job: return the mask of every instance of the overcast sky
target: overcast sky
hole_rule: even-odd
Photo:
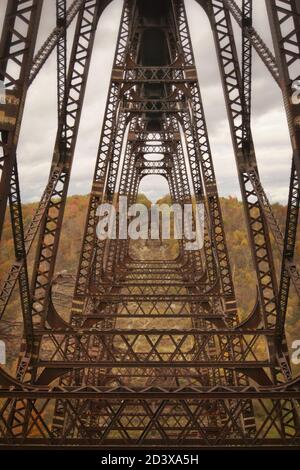
[[[217,61],[212,36],[207,17],[195,0],[185,0],[191,32],[213,155],[220,194],[240,197],[236,170]],[[90,190],[100,133],[121,12],[122,0],[114,0],[105,11],[100,20],[95,43],[80,130],[76,151],[70,189],[70,194],[87,194]],[[253,88],[253,118],[252,127],[262,181],[267,193],[272,201],[286,202],[288,191],[288,181],[291,163],[291,151],[285,115],[283,110],[282,97],[278,86],[255,53]],[[56,81],[55,54],[52,55],[29,90],[18,152],[18,157],[23,201],[34,201],[38,200],[47,181],[52,155],[56,130]],[[42,19],[37,48],[41,45],[55,24],[55,0],[44,0]],[[254,25],[270,48],[272,48],[264,0],[254,0],[255,16]],[[145,179],[142,189],[151,199],[155,200],[166,192],[166,185],[157,177]],[[0,23],[2,26],[7,0],[0,0]],[[71,43],[74,28],[70,27],[68,35]],[[237,41],[240,46],[240,30],[236,28]]]

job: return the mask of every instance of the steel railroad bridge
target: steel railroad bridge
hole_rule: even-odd
[[[56,0],[57,25],[40,49],[35,51],[44,0],[8,0],[0,45],[0,76],[5,86],[5,96],[0,105],[1,166],[0,193],[0,234],[9,208],[16,259],[5,276],[0,293],[0,322],[6,319],[13,292],[18,292],[23,323],[23,338],[16,372],[0,369],[0,448],[70,448],[77,446],[96,448],[229,448],[300,447],[300,378],[293,377],[285,334],[285,324],[290,285],[300,294],[300,276],[294,260],[299,208],[300,144],[300,103],[292,98],[296,81],[300,79],[300,0],[266,0],[275,56],[253,28],[252,0],[197,0],[209,18],[223,87],[257,286],[257,297],[253,299],[253,309],[244,322],[239,319],[234,286],[213,161],[185,7],[185,0],[124,0],[119,32],[86,219],[69,320],[63,318],[54,300],[55,268],[76,143],[98,21],[110,0]],[[135,203],[143,177],[158,174],[167,180],[172,201],[182,206],[193,201],[205,204],[205,229],[203,249],[192,251],[186,250],[186,240],[180,241],[176,260],[133,258],[129,240],[99,240],[96,235],[97,209],[101,202],[117,205],[120,196],[127,196],[129,203]],[[281,231],[261,183],[251,131],[252,63],[253,48],[265,65],[266,71],[281,89],[290,132],[292,164],[285,234]],[[28,90],[53,51],[57,56],[58,125],[49,179],[32,219],[24,231],[18,172],[18,144]],[[281,272],[275,273],[271,236],[281,254]],[[67,61],[67,31],[76,22],[71,55]],[[232,25],[238,25],[242,38],[242,57],[237,47]],[[29,277],[28,258],[35,249],[33,273]]]

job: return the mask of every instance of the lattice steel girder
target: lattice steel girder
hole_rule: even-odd
[[[169,100],[151,99],[142,98],[134,100],[124,99],[122,105],[122,109],[124,112],[137,113],[142,114],[147,112],[160,114],[163,113],[167,113],[172,114],[179,111],[186,109],[186,105],[185,100],[175,99],[174,100],[171,96]]]
[[[134,394],[141,399],[189,399],[198,400],[243,399],[247,398],[254,399],[267,399],[276,400],[293,399],[297,400],[300,399],[300,391],[296,383],[295,386],[283,387],[257,387],[253,386],[241,387],[236,387],[224,386],[214,387],[196,386],[175,388],[173,389],[162,387],[157,388],[153,387],[142,388],[120,387],[103,387],[94,385],[70,386],[40,387],[36,386],[31,388],[23,387],[0,388],[0,398],[49,399],[57,398],[64,399],[91,399],[99,400],[99,397],[106,397],[112,399],[132,400],[132,395]]]
[[[217,257],[219,266],[220,278],[226,300],[231,301],[235,301],[235,296],[229,258],[220,203],[218,194],[215,174],[207,128],[199,85],[197,84],[190,88],[193,110],[192,119],[195,129],[195,140],[198,147],[198,157],[203,177],[203,181],[206,194],[211,224],[212,236],[214,240]]]
[[[56,329],[54,328],[50,330],[47,329],[43,330],[36,329],[35,332],[37,336],[79,336],[96,335],[100,336],[115,335],[128,336],[140,335],[144,336],[149,335],[155,336],[170,335],[177,335],[181,336],[188,335],[201,335],[205,336],[224,335],[229,337],[240,336],[258,337],[265,336],[270,336],[274,335],[274,331],[271,329],[266,330],[264,329],[258,329],[256,330],[243,328],[231,329],[226,328],[214,329],[201,329],[197,328],[185,329],[176,328],[170,329],[165,328],[161,329],[156,328],[150,329],[149,328],[141,329],[132,328],[128,329],[120,329],[106,330],[101,327],[98,331],[97,327],[92,327],[88,329],[83,328],[75,329],[68,328],[66,329]],[[86,319],[93,319],[93,315],[88,315]]]
[[[299,296],[300,289],[298,268],[295,265],[291,254],[296,249],[292,245],[292,240],[296,238],[297,218],[295,208],[295,199],[300,197],[295,192],[298,187],[298,177],[292,167],[291,178],[291,188],[295,188],[290,191],[288,204],[291,210],[286,211],[288,214],[286,224],[286,235],[284,240],[268,199],[261,185],[258,177],[255,173],[249,174],[251,180],[259,198],[270,228],[274,236],[277,246],[284,261],[282,268],[279,297],[279,304],[281,313],[278,317],[278,323],[276,327],[278,334],[278,340],[280,343],[283,333],[282,325],[284,324],[287,305],[287,299],[289,294],[290,278]],[[244,25],[243,32],[247,38],[248,37],[252,45],[256,50],[266,65],[280,87],[282,85],[280,78],[280,72],[274,57],[258,35],[252,26]],[[243,27],[242,12],[233,0],[224,0],[233,16],[240,26]]]
[[[284,103],[286,111],[293,152],[293,156],[298,177],[300,177],[300,106],[299,93],[296,93],[295,99],[292,98],[295,93],[294,84],[299,91],[300,69],[300,6],[298,0],[266,0],[266,2],[273,40],[275,52],[279,67],[280,79],[280,84],[283,95]]]
[[[106,450],[126,450],[130,449],[135,450],[150,450],[154,448],[165,450],[167,448],[171,450],[178,450],[178,438],[168,438],[162,441],[161,438],[145,440],[141,442],[130,442],[122,440],[115,440],[111,439],[102,441],[96,438],[67,439],[57,438],[30,438],[24,439],[20,438],[0,439],[0,443],[5,445],[6,449],[15,451],[17,449],[24,450],[29,447],[32,450],[73,450],[74,446],[81,447],[87,450],[97,450],[101,449]],[[277,450],[292,450],[291,447],[297,448],[299,445],[297,439],[286,440],[284,444],[281,438],[274,439],[270,438],[258,438],[241,441],[240,436],[236,439],[226,439],[226,441],[220,441],[220,444],[216,444],[215,441],[208,442],[198,437],[194,438],[193,436],[180,444],[181,449],[210,450],[224,450],[225,445],[227,447],[244,450],[248,449],[260,451],[263,448]],[[124,426],[121,431],[124,432]],[[72,421],[76,421],[74,417]]]
[[[125,69],[121,67],[113,69],[112,77],[113,81],[128,84],[159,83],[159,84],[164,83],[172,84],[181,83],[194,83],[197,79],[196,71],[195,67],[178,65],[173,65],[166,67],[143,67],[133,63],[131,66],[131,64],[127,65]]]
[[[144,389],[138,389],[127,387],[123,388],[119,387],[112,388],[86,385],[77,387],[75,386],[61,386],[47,388],[43,387],[25,388],[0,388],[0,398],[48,399],[92,399],[99,400],[99,397],[106,397],[111,399],[132,400],[133,393],[137,398],[148,399],[192,399],[196,400],[227,399],[265,399],[278,400],[291,399],[300,400],[300,391],[297,386],[284,388],[260,387],[249,386],[245,387],[234,387],[226,386],[212,387],[198,386],[182,387],[175,389],[148,387]]]
[[[92,43],[99,15],[109,1],[86,0],[79,14],[77,30],[87,20],[90,42],[85,43],[85,65],[80,95],[77,85],[78,75],[74,75],[74,88],[68,93],[79,92],[78,102],[69,96],[70,123],[67,127],[67,152],[62,150],[63,124],[59,128],[48,189],[24,241],[23,253],[27,253],[42,217],[43,221],[33,282],[36,343],[37,356],[29,364],[32,380],[36,379],[36,386],[23,385],[0,373],[5,401],[0,412],[0,443],[12,442],[35,445],[82,444],[105,446],[195,445],[199,446],[277,444],[299,445],[299,422],[297,418],[299,386],[292,382],[286,387],[250,387],[248,383],[270,384],[290,374],[287,360],[281,356],[282,342],[276,343],[276,328],[284,325],[283,307],[279,309],[265,207],[257,188],[260,184],[252,142],[249,120],[251,89],[251,43],[256,48],[272,73],[276,73],[274,60],[250,24],[244,25],[244,88],[242,84],[230,21],[229,10],[237,17],[241,14],[232,0],[202,1],[211,19],[220,63],[256,270],[259,282],[263,323],[257,307],[242,328],[237,328],[236,305],[220,205],[203,109],[184,6],[181,0],[154,3],[163,11],[157,26],[163,30],[168,47],[160,67],[144,65],[143,32],[148,27],[142,16],[146,2],[125,1],[102,135],[99,148],[69,329],[57,312],[50,294],[57,250]],[[95,234],[97,206],[100,202],[110,201],[115,205],[119,195],[127,195],[131,204],[136,201],[139,185],[145,173],[162,172],[166,177],[173,202],[190,202],[194,193],[198,202],[207,197],[205,248],[202,252],[186,252],[182,242],[176,261],[131,261],[128,241],[98,242]],[[289,255],[293,250],[299,191],[294,180],[285,246]],[[21,262],[11,272],[0,299],[4,305],[25,263]],[[164,153],[163,162],[148,162],[143,157],[144,153]],[[21,359],[17,379],[25,377],[27,366]],[[165,329],[156,320],[177,319]],[[72,86],[72,69],[77,55],[72,57],[68,87]],[[263,420],[256,420],[253,405],[259,410]],[[288,284],[283,282],[281,290],[288,296]],[[55,380],[61,385],[53,388],[45,386]],[[61,37],[61,31],[55,40],[50,38],[51,48]],[[125,318],[130,319],[130,329],[123,329],[128,320],[120,324]],[[193,383],[209,385],[195,389]],[[126,154],[121,166],[122,146]],[[245,144],[249,139],[250,145],[245,153]],[[124,387],[109,388],[116,383]],[[85,31],[80,39],[87,40]],[[79,111],[75,117],[73,106]]]
[[[256,31],[252,25],[246,25],[245,32],[251,42],[252,45],[267,68],[277,83],[280,84],[279,70],[275,58],[270,50]],[[241,28],[243,27],[243,16],[241,10],[234,0],[224,0],[225,5],[226,5]]]
[[[25,339],[28,349],[31,349],[33,345],[33,329],[31,313],[31,298],[29,286],[28,273],[26,254],[22,213],[18,172],[15,164],[11,177],[10,192],[9,197],[11,221],[14,243],[15,255],[16,261],[19,265],[18,273],[19,289],[24,328],[24,333]]]
[[[279,295],[280,308],[282,313],[277,326],[278,341],[281,341],[284,336],[285,325],[289,294],[290,282],[292,280],[294,287],[300,298],[300,273],[294,263],[294,258],[296,243],[299,212],[300,193],[299,182],[295,166],[295,162],[293,160],[292,165],[287,213],[286,228],[282,256],[282,260]]]
[[[76,16],[83,4],[84,4],[85,0],[74,0],[66,12],[66,20],[65,25],[57,25],[54,29],[49,35],[46,40],[41,47],[34,57],[30,73],[29,82],[30,86],[34,80],[47,60],[57,44],[65,33],[65,28],[68,28]]]
[[[49,369],[54,369],[60,372],[60,376],[64,371],[79,369],[100,368],[98,369],[127,368],[145,369],[160,368],[189,369],[193,368],[197,369],[201,368],[234,369],[241,369],[246,371],[249,369],[259,370],[262,368],[270,368],[273,364],[269,361],[259,361],[255,360],[251,361],[245,361],[243,358],[240,362],[236,360],[220,361],[215,362],[209,359],[205,361],[195,360],[192,358],[188,361],[162,360],[160,357],[152,361],[146,360],[142,354],[137,357],[135,357],[130,360],[116,360],[115,356],[110,360],[94,361],[88,360],[58,361],[47,361],[40,360],[35,363],[35,367],[44,368],[46,374]]]
[[[271,247],[267,224],[257,196],[249,180],[248,172],[252,168],[256,169],[257,165],[252,141],[250,145],[251,148],[248,159],[244,159],[242,128],[242,97],[241,78],[238,59],[229,12],[225,7],[222,0],[212,0],[212,6],[211,19],[225,96],[234,149],[236,157],[238,171],[245,212],[246,220],[252,253],[253,263],[256,270],[259,290],[260,301],[265,324],[275,327],[278,313],[278,307],[277,303],[278,293]]]
[[[243,0],[242,17],[242,130],[243,150],[246,154],[245,159],[250,159],[251,143],[251,112],[252,90],[252,45],[245,29],[252,26],[252,21],[253,9],[252,0]]]
[[[50,302],[50,291],[58,245],[70,174],[75,147],[89,66],[98,17],[98,0],[86,0],[80,11],[75,31],[73,47],[70,60],[70,66],[67,83],[67,90],[64,102],[64,119],[59,121],[58,129],[52,165],[52,170],[59,168],[59,176],[51,190],[51,195],[47,202],[42,218],[42,223],[32,280],[32,313],[34,325],[44,321],[47,315]],[[26,373],[33,381],[34,369],[30,368],[32,357],[38,357],[39,341],[35,341],[31,350],[23,346],[21,349],[17,375],[20,381],[24,380]],[[25,432],[31,410],[25,409],[23,402],[16,402],[11,411],[11,426],[16,434]],[[64,152],[61,147],[61,140],[64,141]],[[50,181],[54,178],[51,170]]]
[[[8,96],[12,97],[14,107],[13,116],[7,118],[6,113],[6,108],[4,105],[4,120],[0,122],[0,131],[2,131],[1,145],[0,166],[1,173],[0,180],[0,240],[2,233],[7,202],[10,191],[10,182],[14,166],[16,166],[16,154],[27,91],[30,69],[34,52],[43,2],[43,0],[8,0],[0,46],[0,79],[4,82],[6,93],[6,101]]]
[[[47,185],[32,219],[24,235],[25,251],[26,257],[27,257],[37,234],[47,207],[61,174],[61,168],[57,167],[53,169]],[[26,258],[22,256],[22,259],[18,259],[14,262],[3,281],[1,284],[0,299],[0,320],[4,313],[13,291],[16,283],[19,278],[20,273],[23,268]]]
[[[56,0],[56,15],[57,27],[63,29],[58,39],[57,48],[57,85],[58,107],[58,120],[60,118],[61,109],[63,112],[63,104],[65,97],[66,86],[67,64],[67,36],[66,32],[67,22],[67,9],[66,0]]]
[[[179,313],[170,313],[162,311],[162,313],[157,313],[154,309],[154,313],[142,313],[142,309],[140,309],[140,313],[126,311],[124,306],[124,311],[120,313],[103,313],[86,315],[82,315],[82,319],[83,321],[87,319],[93,321],[99,321],[103,320],[129,318],[139,319],[143,318],[148,319],[172,319],[202,319],[210,321],[213,323],[224,319],[223,313],[219,315],[215,313],[202,313],[201,311],[194,313],[183,313],[180,310]],[[182,308],[183,312],[186,309]]]
[[[182,302],[199,303],[209,301],[215,298],[219,298],[219,294],[217,291],[214,293],[206,293],[192,294],[188,293],[182,294],[176,294],[172,293],[166,294],[165,293],[159,294],[143,294],[125,293],[124,295],[117,292],[116,293],[108,294],[97,293],[93,291],[89,292],[89,294],[94,300],[98,298],[100,301],[100,298],[104,302],[127,302],[131,301],[138,302],[167,302],[171,301],[176,302]]]
[[[223,3],[218,0],[212,0],[212,10],[210,14],[222,79],[236,160],[245,212],[253,261],[257,276],[259,297],[264,325],[272,325],[276,329],[282,314],[278,302],[278,290],[269,232],[263,210],[254,189],[249,187],[249,175],[253,171],[257,171],[257,166],[254,148],[249,128],[249,150],[244,152],[243,119],[243,92],[240,74],[239,65],[229,12],[224,7]],[[292,376],[289,363],[286,342],[283,341],[274,348],[274,344],[269,343],[270,356],[273,363],[272,378],[276,383],[281,380],[290,380]],[[299,426],[299,420],[295,412],[293,422],[286,420],[285,410],[282,410],[282,425],[285,430]]]
[[[43,418],[43,414],[53,405],[50,399],[42,403],[31,400],[25,400],[28,407],[33,409],[35,415],[30,418],[28,429],[23,438],[19,440],[9,433],[4,437],[0,435],[0,442],[7,445],[18,442],[22,445],[57,445],[62,446],[67,444],[104,446],[111,449],[118,446],[123,447],[171,446],[183,447],[197,446],[198,449],[203,447],[234,446],[250,446],[262,444],[269,445],[299,445],[299,434],[295,432],[285,437],[281,430],[278,409],[282,407],[286,400],[256,399],[256,407],[266,413],[266,419],[261,423],[253,434],[249,434],[241,424],[239,417],[241,411],[246,410],[247,400],[235,399],[231,401],[220,399],[211,400],[207,396],[205,400],[181,399],[172,398],[156,400],[139,398],[135,400],[125,400],[104,398],[100,401],[86,400],[74,401],[64,398],[67,422],[57,420],[54,425],[61,430],[59,439],[53,434]],[[5,433],[8,428],[4,409],[2,421],[2,428]],[[95,413],[99,413],[96,421],[92,417]],[[217,418],[218,413],[223,417],[223,421]],[[271,429],[273,437],[268,437]],[[70,438],[70,430],[74,431]],[[92,410],[92,414],[87,411]]]
[[[89,277],[93,252],[93,248],[95,244],[96,211],[105,194],[105,181],[109,167],[109,160],[112,154],[114,140],[116,133],[116,124],[119,101],[120,86],[111,82],[104,117],[103,125],[97,157],[95,170],[93,180],[93,185],[88,208],[88,214],[85,227],[83,243],[80,256],[79,265],[75,289],[77,297],[85,294]],[[124,66],[125,62],[125,53],[128,39],[130,24],[130,20],[129,15],[132,13],[126,3],[123,10],[114,62],[114,66]],[[120,135],[119,142],[119,153],[121,150],[122,142],[121,144],[122,137]],[[124,134],[124,119],[123,122],[122,130]]]
[[[197,195],[201,193],[200,186],[199,186],[201,178],[199,174],[199,167],[197,167],[197,162],[196,164],[195,159],[193,159],[193,172],[194,182],[195,180],[197,185],[197,189],[196,191]],[[151,104],[151,109],[155,109],[158,111],[157,105],[158,101],[152,101]],[[192,136],[189,140],[189,149],[193,151],[193,155],[194,154],[194,150],[192,147]],[[138,100],[134,98],[134,100],[133,100],[137,107],[139,107],[141,103],[141,100]],[[101,187],[102,193],[102,195],[106,193],[104,192],[108,190],[103,187],[103,190]],[[184,38],[184,42],[186,48],[187,47],[186,42],[186,38]],[[143,299],[144,301],[148,299],[149,298],[144,296]],[[186,123],[185,127],[188,131],[188,126]],[[188,120],[189,119],[184,119],[187,124]],[[116,179],[112,176],[112,180]],[[110,195],[113,191],[109,191]],[[97,347],[101,346],[100,345],[99,343]],[[163,109],[168,109],[167,107]],[[173,302],[174,300],[174,295],[173,297]],[[118,295],[117,293],[116,291],[116,295]],[[73,349],[75,352],[74,348],[73,346]],[[139,109],[143,109],[143,106],[142,108]],[[149,105],[148,108],[149,110]],[[103,296],[102,299],[103,301]]]
[[[153,330],[132,328],[128,331],[115,329],[101,329],[97,331],[97,327],[91,327],[89,331],[83,328],[76,331],[47,333],[45,332],[37,333],[47,346],[47,353],[41,354],[42,360],[41,365],[46,361],[45,367],[49,367],[49,359],[53,358],[52,367],[55,367],[57,361],[65,361],[68,366],[68,357],[64,354],[66,341],[82,351],[82,360],[98,361],[93,352],[89,353],[86,345],[97,337],[97,346],[100,355],[106,357],[109,363],[114,361],[117,368],[120,362],[124,365],[133,363],[138,367],[141,362],[150,364],[160,362],[163,368],[165,363],[172,368],[182,364],[186,367],[192,368],[200,366],[199,357],[203,354],[203,361],[211,360],[211,367],[223,364],[239,363],[242,370],[250,367],[251,362],[257,360],[257,368],[262,367],[266,366],[267,354],[266,336],[272,336],[272,332],[260,332],[254,333],[250,331],[230,332],[225,329],[219,331],[196,328],[186,329],[179,328],[166,330],[152,329]],[[212,339],[214,343],[214,360],[211,359],[207,349]],[[240,350],[235,350],[234,358],[229,356],[230,348],[233,348],[238,341]],[[105,366],[106,360],[100,363]],[[264,366],[260,364],[264,362]]]

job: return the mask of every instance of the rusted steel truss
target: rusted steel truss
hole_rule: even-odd
[[[252,26],[252,0],[243,0],[242,9],[232,0],[198,0],[210,19],[223,85],[257,286],[257,297],[247,320],[240,323],[226,236],[205,115],[185,8],[184,0],[124,0],[119,32],[80,253],[77,276],[67,280],[74,290],[67,320],[61,314],[57,300],[55,269],[74,155],[97,24],[109,0],[75,0],[68,9],[66,0],[56,0],[56,27],[36,55],[35,47],[43,1],[8,0],[0,48],[0,75],[5,85],[5,103],[0,105],[1,161],[0,230],[5,218],[6,206],[9,201],[16,260],[8,271],[0,291],[0,322],[5,316],[18,281],[24,327],[23,340],[15,376],[0,368],[0,447],[20,446],[65,447],[75,445],[107,448],[150,447],[229,447],[300,446],[299,406],[300,379],[292,376],[284,329],[291,280],[300,294],[299,273],[294,260],[299,208],[299,104],[292,101],[294,82],[300,79],[300,12],[297,0],[266,0],[275,49],[275,58]],[[121,196],[126,196],[129,205],[137,201],[141,181],[148,175],[161,175],[167,180],[172,203],[181,206],[195,202],[204,204],[204,247],[189,251],[186,237],[179,241],[176,259],[145,258],[133,256],[132,241],[120,239],[97,239],[98,205],[107,202],[117,207]],[[252,54],[254,48],[282,90],[292,142],[293,160],[285,231],[283,235],[261,184],[251,131]],[[24,233],[17,163],[17,146],[28,88],[55,47],[57,51],[58,126],[49,180],[33,218]],[[242,29],[242,56],[240,62],[233,31],[232,16]],[[276,277],[270,231],[282,257],[281,275]],[[67,61],[67,28],[77,18],[69,65]],[[29,283],[27,260],[35,238],[37,242],[32,277]],[[159,232],[157,240],[148,242],[152,254],[161,242]],[[117,226],[123,222],[118,213]]]

